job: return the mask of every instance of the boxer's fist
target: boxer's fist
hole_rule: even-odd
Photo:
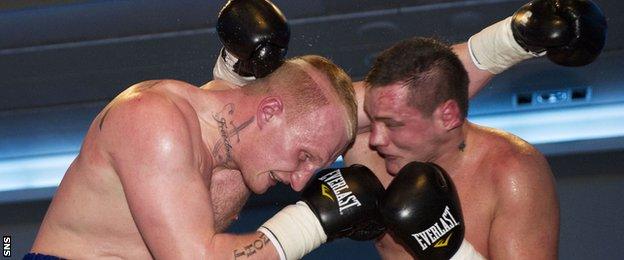
[[[380,208],[384,223],[390,232],[405,245],[420,259],[449,259],[457,252],[462,245],[464,234],[464,224],[457,192],[450,178],[442,168],[432,163],[412,162],[403,167],[388,187],[381,202]]]
[[[250,77],[261,78],[266,76],[276,69],[283,63],[287,50],[290,37],[290,31],[286,19],[279,9],[269,1],[263,0],[231,0],[224,6],[219,15],[216,28],[221,41],[226,51],[222,51],[221,58],[227,61],[233,61],[233,71],[244,77]]]
[[[383,233],[384,229],[381,223],[381,217],[379,213],[379,200],[383,194],[383,186],[372,172],[366,167],[359,165],[339,169],[328,169],[321,171],[313,181],[307,185],[302,194],[302,200],[292,205],[287,206],[262,225],[258,230],[266,235],[272,242],[279,254],[281,259],[299,259],[327,241],[335,238],[346,237],[358,240],[374,239]]]
[[[369,240],[379,237],[384,231],[378,207],[379,200],[383,194],[384,188],[372,171],[363,165],[353,165],[347,168],[335,169],[326,169],[320,172],[317,177],[310,182],[303,191],[302,200],[306,202],[318,218],[325,232],[330,240],[335,238],[346,237],[356,240]]]
[[[515,39],[526,51],[539,52],[546,51],[547,57],[555,63],[566,66],[580,66],[588,64],[596,59],[604,47],[607,27],[606,18],[598,6],[590,0],[563,0],[559,1],[549,0],[535,0],[521,7],[512,17],[511,27]]]

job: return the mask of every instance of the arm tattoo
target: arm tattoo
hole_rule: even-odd
[[[236,136],[236,143],[240,142],[239,132],[248,126],[253,122],[254,118],[252,117],[238,126],[231,119],[235,110],[234,104],[230,103],[225,105],[223,109],[219,112],[212,115],[213,119],[217,122],[221,139],[217,142],[215,144],[212,150],[213,155],[217,156],[217,159],[222,162],[229,162],[232,158],[232,143],[229,137]]]
[[[253,255],[264,248],[264,246],[271,242],[270,241],[263,233],[258,237],[258,238],[251,243],[240,248],[236,249],[233,252],[235,260],[236,259],[247,257],[249,257]]]

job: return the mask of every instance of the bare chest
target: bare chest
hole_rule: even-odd
[[[495,195],[494,186],[492,185],[490,175],[482,169],[475,168],[471,171],[464,172],[468,173],[453,179],[457,189],[462,209],[465,226],[465,237],[479,252],[486,253],[488,250],[488,242],[491,224],[494,216],[495,202]]]

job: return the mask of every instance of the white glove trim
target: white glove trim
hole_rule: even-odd
[[[326,242],[327,237],[319,221],[316,216],[305,202],[300,201],[295,204],[287,206],[276,214],[259,228],[258,231],[264,233],[273,243],[278,250],[278,255],[282,250],[285,256],[280,255],[280,259],[287,260],[299,259]]]
[[[511,30],[511,25],[512,17],[508,17],[484,29],[471,37],[468,41],[469,52],[472,60],[476,67],[482,70],[486,70],[494,74],[500,73],[504,71],[508,68],[524,60],[535,57],[544,55],[545,51],[539,54],[525,51],[516,41]]]
[[[268,229],[262,226],[258,228],[258,231],[266,235],[273,244],[278,252],[278,254],[280,258],[280,260],[287,260],[283,247],[279,241],[275,236],[272,231]]]
[[[485,259],[468,241],[464,239],[458,250],[450,259],[451,260],[483,260]]]
[[[213,79],[219,79],[224,80],[235,84],[239,86],[243,86],[256,79],[256,78],[252,76],[248,77],[244,77],[234,72],[234,65],[238,60],[236,57],[223,48],[222,49],[213,68]],[[225,55],[222,53],[225,52]]]

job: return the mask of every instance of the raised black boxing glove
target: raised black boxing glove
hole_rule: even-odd
[[[537,56],[545,55],[556,64],[567,66],[580,66],[588,64],[595,60],[601,52],[605,43],[607,28],[606,18],[598,6],[590,0],[535,0],[524,5],[511,16],[484,29],[471,37],[468,42],[469,52],[475,66],[482,70],[486,70],[494,74],[499,73],[519,62]]]
[[[231,0],[221,10],[218,17],[216,29],[225,50],[221,52],[221,58],[225,61],[232,62],[233,71],[243,77],[263,78],[275,70],[283,63],[287,50],[290,37],[290,29],[282,12],[271,2],[264,0]]]
[[[594,2],[589,0],[535,0],[521,7],[512,17],[511,27],[514,37],[519,44],[528,51],[539,52],[545,51],[548,58],[555,63],[566,66],[580,66],[588,64],[595,60],[601,52],[605,44],[607,24],[604,14]]]
[[[477,259],[483,258],[464,238],[464,226],[462,213],[456,189],[450,178],[442,168],[433,163],[411,162],[402,168],[387,188],[384,196],[381,202],[380,209],[384,223],[393,237],[403,244],[416,256],[420,259]]]
[[[346,168],[322,170],[304,189],[302,195],[302,200],[293,205],[287,206],[262,225],[258,230],[266,235],[273,243],[277,249],[281,259],[299,259],[323,243],[334,239],[346,237],[357,240],[369,240],[379,237],[384,231],[379,212],[379,199],[383,196],[384,188],[374,174],[367,167],[360,165],[353,165]]]

